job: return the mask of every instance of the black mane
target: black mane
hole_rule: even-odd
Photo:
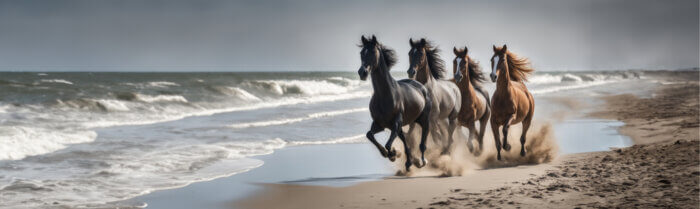
[[[395,51],[392,49],[379,44],[379,48],[381,53],[384,58],[384,61],[387,67],[390,68],[397,62],[397,57],[396,59]]]
[[[377,46],[383,58],[385,63],[388,68],[392,68],[397,61],[396,55],[394,50],[379,43],[376,43]],[[361,44],[357,45],[362,48],[363,48],[367,47],[361,43]]]
[[[445,68],[445,64],[443,60],[441,59],[439,54],[440,50],[435,46],[433,46],[431,42],[427,42],[424,46],[426,53],[429,69],[430,67],[430,72],[433,76],[436,79],[440,79],[444,78]]]

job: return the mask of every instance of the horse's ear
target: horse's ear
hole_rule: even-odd
[[[504,54],[507,50],[507,46],[505,43],[502,48],[502,51]]]
[[[464,48],[465,55],[466,54],[468,54],[468,49],[466,45]]]
[[[377,40],[375,35],[372,35],[372,41],[373,43],[377,43]]]
[[[412,38],[409,38],[409,42],[411,47],[414,47],[415,45],[415,44],[412,40]]]
[[[363,34],[361,38],[363,45],[366,45],[368,41],[364,36]]]
[[[495,45],[493,45],[493,50],[494,52],[498,52],[498,51]]]
[[[425,45],[426,43],[426,42],[425,38],[422,38],[420,42],[422,44],[420,45]]]
[[[457,56],[459,56],[459,52],[456,47],[453,47],[453,53]]]

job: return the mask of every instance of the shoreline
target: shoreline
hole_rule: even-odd
[[[231,207],[252,208],[369,208],[461,208],[484,207],[524,208],[545,207],[551,208],[570,207],[648,207],[669,206],[698,208],[698,176],[700,172],[700,162],[697,158],[699,141],[698,132],[698,71],[682,72],[648,72],[652,74],[667,73],[664,77],[666,84],[657,84],[651,98],[642,98],[629,94],[606,95],[601,97],[605,102],[605,107],[586,116],[623,121],[624,125],[618,128],[620,134],[628,136],[635,142],[634,146],[609,151],[562,155],[553,162],[526,167],[527,172],[516,172],[512,169],[523,169],[523,166],[478,170],[461,177],[437,178],[412,178],[400,180],[389,179],[369,182],[342,188],[331,188],[282,184],[265,184],[265,189],[249,198],[234,203]],[[491,177],[499,171],[512,174],[498,182],[486,180],[484,176]],[[669,152],[680,149],[685,150],[679,156]],[[384,196],[372,199],[367,192],[374,192],[374,196]],[[426,196],[413,196],[410,191],[417,192]],[[674,173],[665,173],[664,170],[679,170]],[[662,111],[654,111],[660,107],[667,107]],[[656,160],[659,165],[652,165],[651,160]],[[673,191],[690,191],[684,194]],[[459,184],[467,181],[473,184]],[[670,132],[678,134],[663,135]],[[650,129],[649,126],[662,128]],[[638,172],[646,172],[643,176]]]

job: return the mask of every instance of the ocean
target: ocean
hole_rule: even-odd
[[[242,173],[260,166],[265,162],[252,157],[270,154],[276,150],[292,146],[314,146],[326,144],[365,143],[364,133],[368,130],[371,121],[367,107],[372,91],[371,82],[359,80],[357,74],[348,72],[276,72],[254,73],[96,73],[75,72],[55,73],[20,72],[0,72],[0,207],[35,207],[57,204],[79,207],[93,207],[110,202],[127,199],[158,190],[181,187],[193,183]],[[644,79],[644,73],[633,71],[609,72],[537,72],[528,81],[528,87],[536,98],[569,93],[575,90],[600,88],[621,83],[633,83]],[[490,81],[485,86],[492,94],[494,86]],[[404,73],[395,73],[394,78],[406,78]],[[592,97],[597,91],[587,91]]]

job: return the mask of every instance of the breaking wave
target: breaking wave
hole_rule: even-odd
[[[278,119],[254,122],[238,123],[230,125],[230,127],[235,128],[240,128],[261,127],[266,126],[281,125],[299,122],[307,120],[317,119],[318,118],[329,117],[346,114],[358,112],[368,111],[368,108],[353,108],[355,109],[350,109],[335,111],[322,112],[310,114],[304,117],[288,118],[282,119]]]
[[[68,145],[72,144],[92,142],[96,139],[97,135],[94,131],[85,130],[79,131],[65,131],[52,129],[18,126],[0,126],[0,156],[0,160],[17,160],[22,159],[28,156],[38,155],[48,153],[65,148]]]
[[[626,79],[639,79],[643,77],[643,75],[641,72],[629,71],[623,71],[619,72],[607,72],[585,73],[541,73],[535,74],[530,78],[528,79],[528,83],[533,84],[545,84],[568,83],[572,83],[589,82],[618,81]]]

